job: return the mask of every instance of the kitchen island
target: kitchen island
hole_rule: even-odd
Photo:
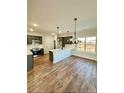
[[[64,48],[62,49],[54,49],[49,51],[49,60],[53,62],[54,63],[60,62],[62,60],[70,56],[71,56],[71,49]]]

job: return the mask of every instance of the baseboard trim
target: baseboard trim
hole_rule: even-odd
[[[97,59],[96,59],[85,57],[80,56],[76,55],[71,55],[74,56],[81,58],[90,60],[98,62],[97,61]]]

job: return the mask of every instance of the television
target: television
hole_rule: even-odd
[[[42,44],[42,36],[39,36],[27,35],[27,44]]]

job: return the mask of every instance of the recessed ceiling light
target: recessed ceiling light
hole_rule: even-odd
[[[34,31],[31,27],[29,30],[33,32]]]
[[[62,31],[59,31],[59,33],[62,33]]]
[[[34,28],[35,27],[39,26],[37,24],[33,24]]]
[[[56,33],[52,33],[53,37],[55,34]]]

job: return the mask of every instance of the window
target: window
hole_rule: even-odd
[[[85,43],[85,38],[78,38],[78,42],[83,43]]]
[[[86,37],[86,52],[95,52],[96,50],[96,37]]]
[[[78,38],[78,50],[81,51],[85,51],[85,38]]]
[[[92,52],[96,52],[96,37],[94,36],[92,37],[86,37],[78,38],[78,45],[77,50],[81,51]]]

